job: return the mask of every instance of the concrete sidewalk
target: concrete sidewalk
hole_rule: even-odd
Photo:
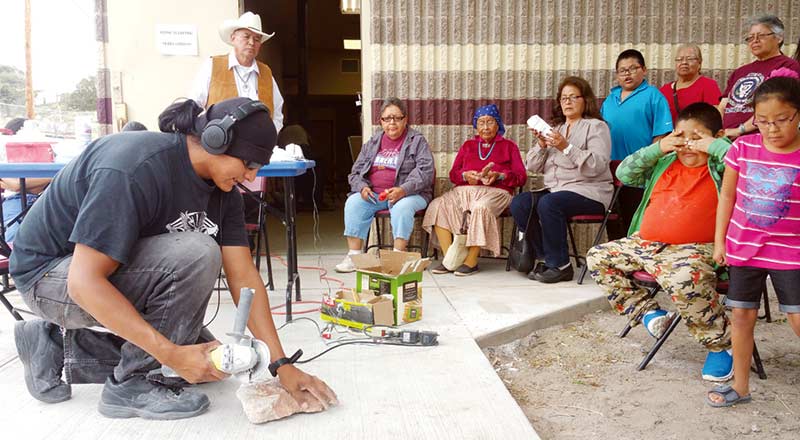
[[[301,368],[327,381],[338,394],[341,405],[323,413],[298,415],[260,426],[248,423],[234,394],[238,384],[234,379],[199,387],[213,400],[209,412],[197,418],[172,422],[155,422],[136,419],[112,420],[100,416],[96,411],[101,385],[74,386],[72,400],[56,405],[46,405],[31,398],[26,391],[13,343],[11,315],[3,313],[0,322],[0,407],[10,409],[0,413],[0,422],[9,438],[90,438],[242,438],[321,439],[404,438],[441,439],[528,439],[539,438],[479,347],[507,342],[539,328],[573,319],[585,312],[607,304],[590,279],[581,287],[573,282],[549,286],[527,280],[522,273],[504,272],[504,261],[481,260],[482,273],[466,278],[425,273],[422,285],[424,293],[424,319],[410,326],[439,332],[439,347],[409,347],[353,345],[340,347]],[[311,321],[296,320],[279,332],[287,354],[302,348],[306,359],[327,348]],[[219,314],[209,326],[222,341],[232,325],[234,308],[227,293],[222,291]],[[301,270],[303,300],[319,300],[329,287],[314,270]],[[270,295],[273,307],[283,303],[286,276],[285,269],[273,259],[277,290]],[[302,266],[322,266],[331,270],[341,255],[300,256]],[[300,314],[317,306],[295,304],[294,316],[318,319],[318,313]],[[330,273],[349,286],[354,285],[355,275]],[[218,298],[213,295],[208,310],[208,319],[214,314]],[[283,324],[284,316],[275,314],[276,324]],[[333,292],[339,285],[331,282]]]

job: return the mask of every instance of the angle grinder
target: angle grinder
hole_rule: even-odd
[[[254,290],[249,288],[241,288],[233,331],[226,334],[234,339],[235,343],[223,344],[213,349],[210,353],[211,363],[220,371],[232,375],[241,381],[247,383],[259,382],[271,377],[268,366],[270,357],[268,346],[262,341],[245,334],[247,324],[254,295]],[[168,366],[162,365],[161,372],[166,377],[180,377],[177,373]]]

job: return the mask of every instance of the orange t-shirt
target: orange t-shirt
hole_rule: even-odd
[[[640,235],[642,239],[672,244],[705,243],[714,242],[714,235],[718,194],[713,180],[706,165],[693,168],[686,167],[677,159],[663,173],[653,188],[648,204],[645,209],[640,229]]]

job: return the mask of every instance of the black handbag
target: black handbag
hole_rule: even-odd
[[[526,227],[524,231],[517,229],[515,234],[512,238],[509,252],[510,266],[519,272],[528,273],[533,269],[535,261],[534,249],[526,238],[527,231],[529,231],[530,224],[533,211],[536,209],[538,200],[540,196],[538,193],[529,193],[533,200],[532,207],[526,222]]]

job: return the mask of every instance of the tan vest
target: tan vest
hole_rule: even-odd
[[[221,101],[239,96],[233,70],[228,68],[228,55],[212,56],[212,71],[206,107]],[[274,111],[272,79],[271,69],[266,64],[256,61],[259,71],[259,75],[257,81],[257,93],[259,100],[265,104],[270,110],[270,114],[274,117]]]

